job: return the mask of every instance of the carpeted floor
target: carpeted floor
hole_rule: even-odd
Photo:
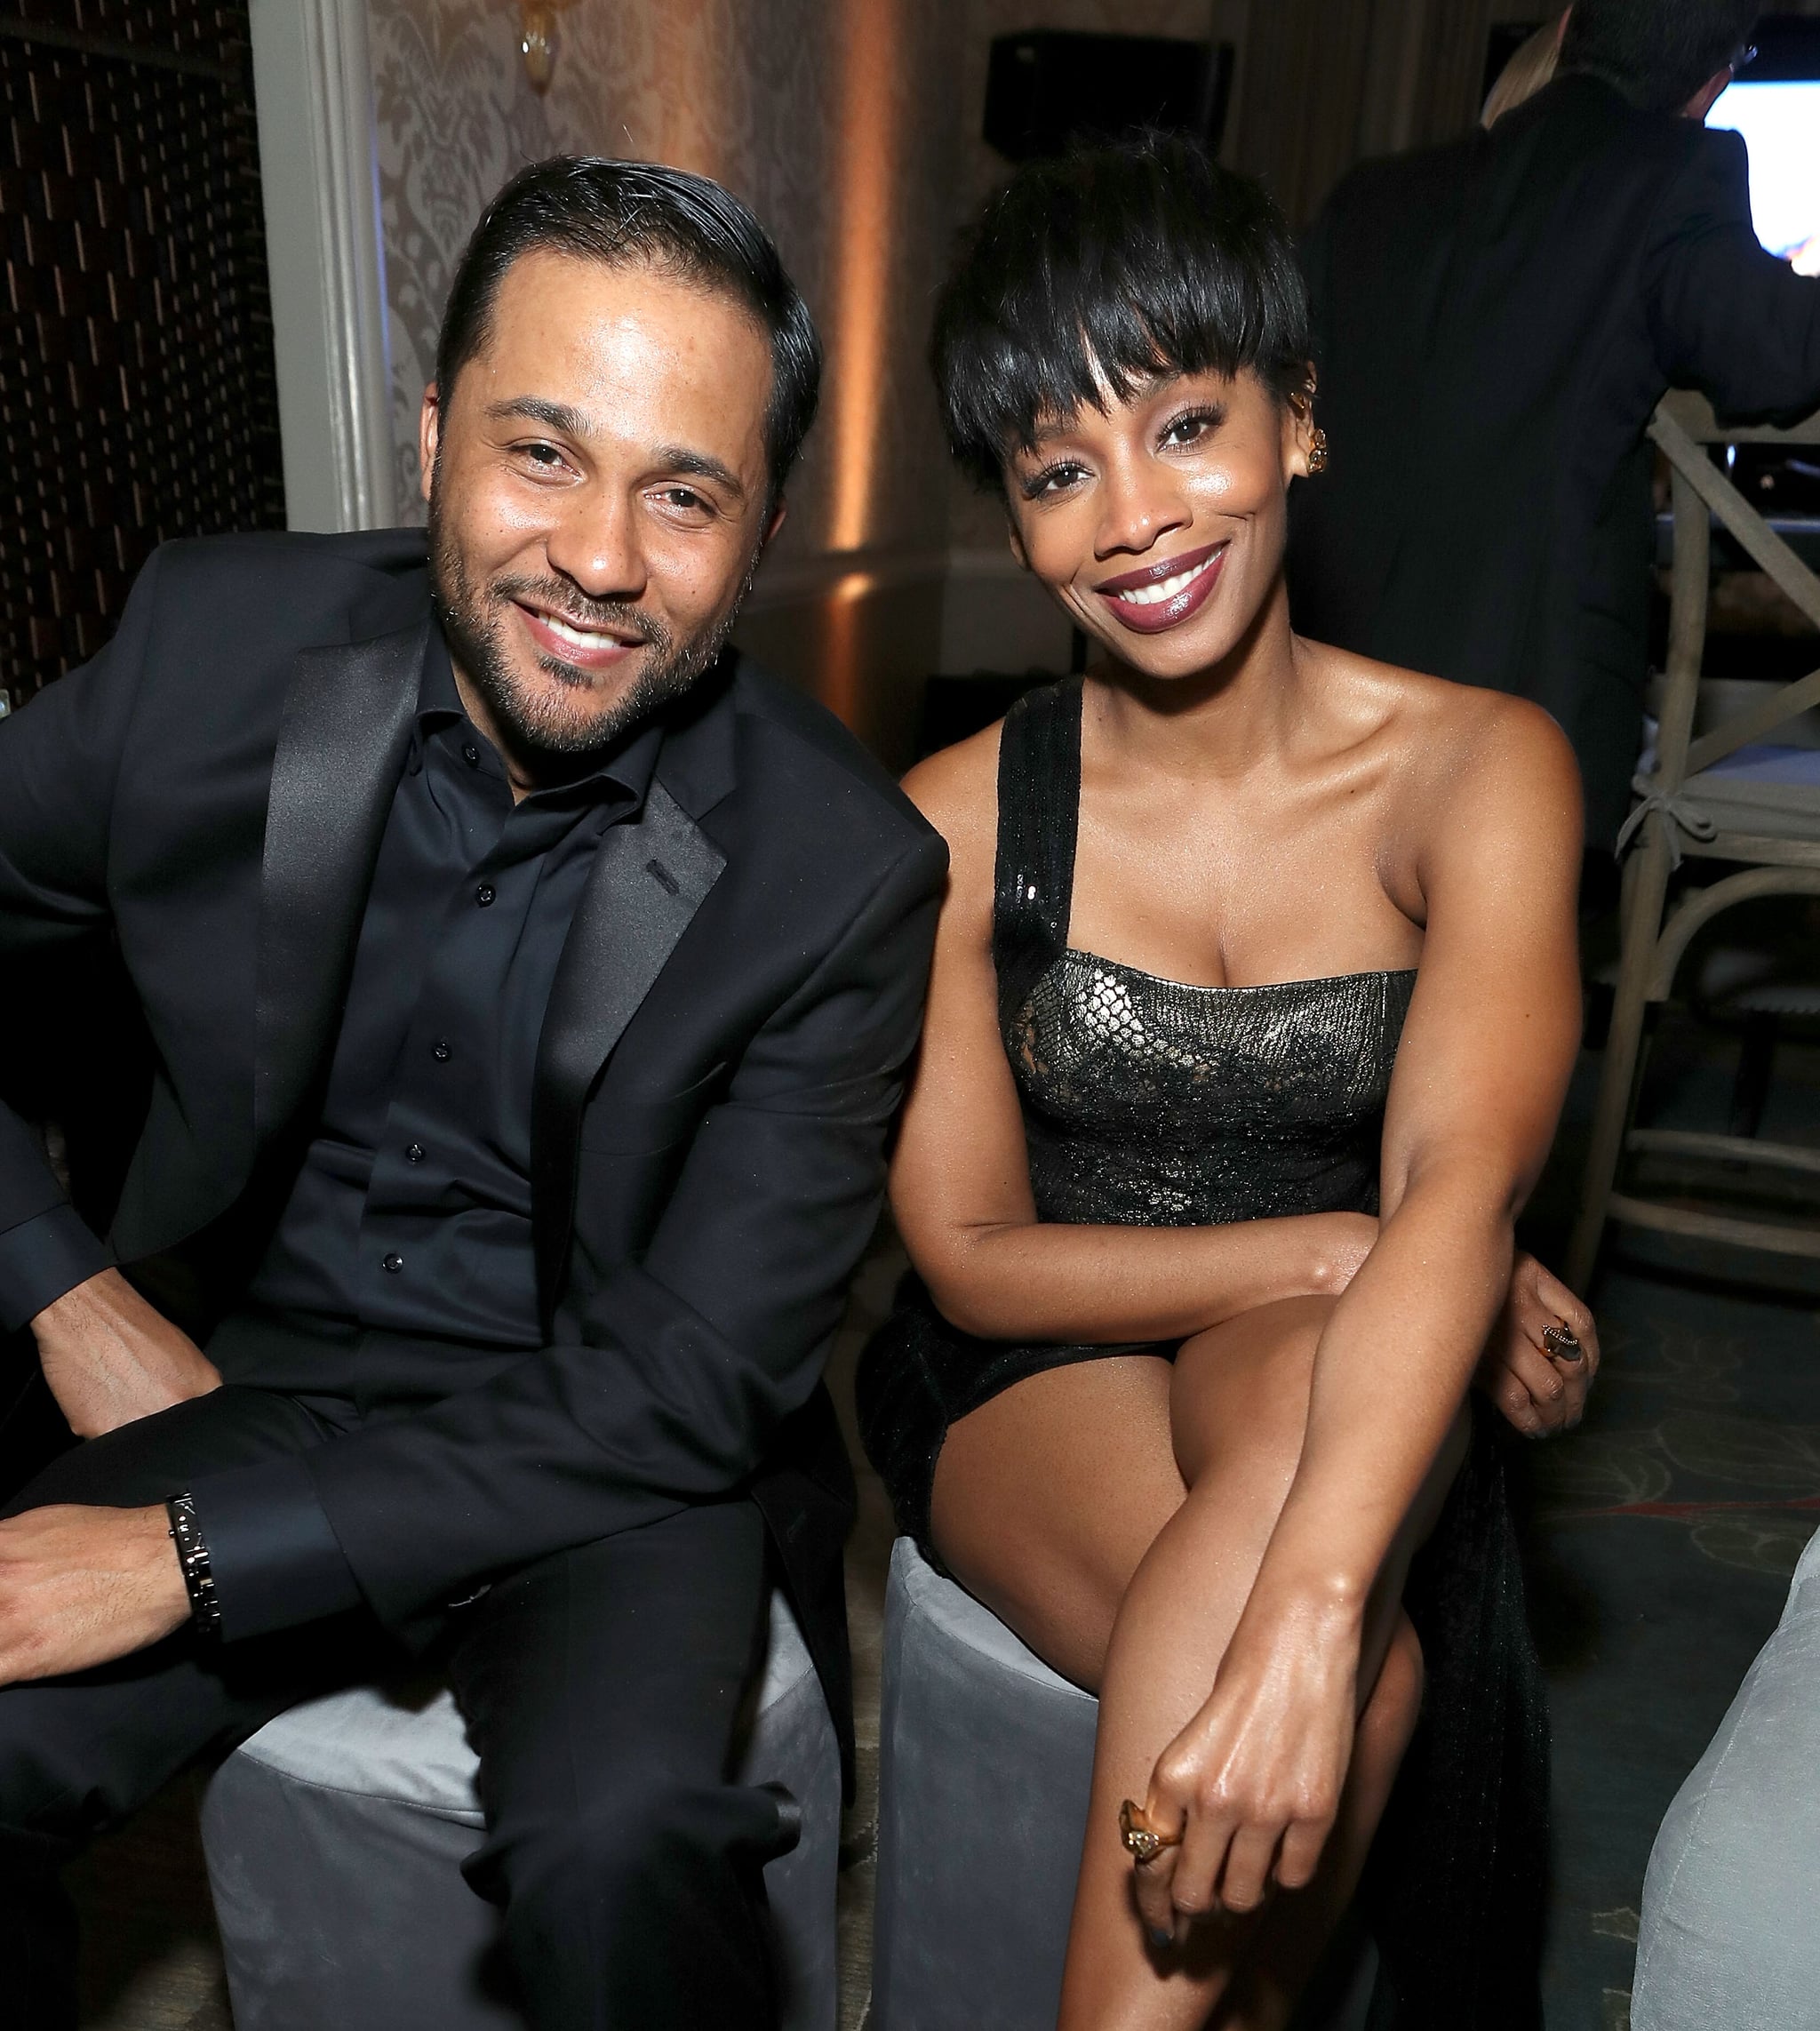
[[[1515,1451],[1516,1481],[1530,1564],[1531,1610],[1553,1689],[1557,1833],[1546,1987],[1548,2031],[1625,2031],[1642,1874],[1656,1824],[1779,1615],[1789,1572],[1820,1515],[1820,1275],[1765,1257],[1695,1249],[1632,1235],[1618,1236],[1594,1294],[1607,1358],[1589,1419],[1570,1439]],[[80,1885],[92,1940],[85,2025],[94,2031],[228,2031],[187,1787],[179,1787],[85,1863]],[[859,1703],[860,1793],[849,1819],[841,1899],[842,2031],[861,2031],[867,2004],[876,1788],[880,1613],[891,1529],[881,1489],[867,1475],[848,1571]],[[1685,1022],[1665,1026],[1653,1057],[1645,1108],[1658,1123],[1722,1126],[1731,1073],[1729,1041]],[[1529,1233],[1543,1252],[1553,1255],[1572,1197],[1597,1059],[1585,1058],[1556,1158],[1538,1195]],[[1820,1144],[1820,1050],[1784,1047],[1765,1132]],[[834,1369],[839,1397],[863,1333],[886,1306],[900,1257],[883,1242],[863,1269]]]
[[[1656,1829],[1682,1779],[1699,1756],[1782,1610],[1789,1574],[1820,1516],[1820,1341],[1811,1305],[1639,1259],[1640,1250],[1607,1272],[1598,1296],[1608,1365],[1596,1408],[1572,1442],[1545,1451],[1534,1464],[1536,1508],[1529,1525],[1532,1616],[1549,1673],[1554,1734],[1555,1875],[1546,1984],[1548,2031],[1625,2031],[1642,1875]]]
[[[1592,1295],[1605,1352],[1605,1370],[1585,1424],[1571,1438],[1526,1451],[1531,1616],[1549,1675],[1554,1735],[1555,1862],[1545,1987],[1548,2031],[1626,2031],[1642,1877],[1656,1826],[1781,1614],[1790,1575],[1820,1515],[1820,1264],[1679,1242],[1632,1230],[1615,1232]],[[1657,1034],[1638,1117],[1654,1125],[1724,1129],[1736,1044],[1724,1031],[1672,1015]],[[1764,1136],[1820,1147],[1820,1049],[1794,1040],[1779,1050]],[[1585,1058],[1554,1162],[1537,1197],[1537,1244],[1549,1253],[1569,1212],[1598,1061]],[[1768,1196],[1778,1217],[1813,1222],[1813,1185]],[[1741,1171],[1724,1187],[1741,1200],[1762,1181]],[[1663,1168],[1648,1182],[1658,1191],[1692,1183]]]

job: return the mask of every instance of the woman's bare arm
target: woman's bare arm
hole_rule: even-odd
[[[1580,1012],[1576,906],[1581,849],[1578,774],[1564,738],[1539,710],[1500,705],[1481,759],[1441,807],[1419,871],[1429,914],[1425,954],[1386,1109],[1379,1240],[1335,1309],[1317,1355],[1303,1462],[1259,1582],[1292,1572],[1357,1596],[1368,1590],[1452,1421],[1509,1283],[1515,1220],[1546,1158],[1578,1045]]]
[[[950,886],[938,935],[921,1058],[902,1119],[890,1182],[893,1213],[906,1246],[941,1312],[961,1329],[990,1338],[1095,1343],[1181,1338],[1279,1298],[1342,1291],[1372,1244],[1377,1223],[1366,1215],[1335,1213],[1186,1228],[1073,1225],[1038,1221],[1016,1087],[1000,1035],[991,937],[996,817],[996,730],[919,765],[904,787],[950,844]]]
[[[1184,1815],[1201,1823],[1174,1872],[1181,1908],[1198,1908],[1215,1894],[1248,1907],[1272,1871],[1288,1886],[1309,1880],[1331,1820],[1350,1753],[1360,1630],[1377,1575],[1453,1422],[1510,1279],[1513,1222],[1546,1156],[1577,1043],[1579,1014],[1575,902],[1580,853],[1580,791],[1572,756],[1558,730],[1533,708],[1502,700],[1427,824],[1417,868],[1429,917],[1423,962],[1392,1085],[1385,1133],[1382,1225],[1377,1243],[1333,1310],[1317,1351],[1302,1462],[1208,1705],[1160,1760],[1156,1800],[1165,1826]]]

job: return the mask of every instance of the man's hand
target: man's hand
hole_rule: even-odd
[[[118,1659],[167,1636],[184,1624],[190,1613],[187,1587],[163,1506],[132,1509],[57,1504],[0,1522],[0,1685],[77,1672]]]
[[[1519,1431],[1540,1438],[1578,1425],[1600,1358],[1596,1326],[1590,1310],[1557,1278],[1531,1256],[1519,1251],[1514,1261],[1508,1294],[1477,1371],[1476,1383]],[[1542,1337],[1548,1328],[1564,1323],[1580,1344],[1581,1358],[1565,1361],[1546,1352]]]
[[[31,1320],[45,1379],[71,1428],[80,1437],[92,1437],[220,1387],[220,1375],[189,1339],[144,1299],[116,1269],[108,1269],[80,1283]]]

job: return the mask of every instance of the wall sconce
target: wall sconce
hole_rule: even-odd
[[[520,46],[529,82],[540,96],[548,87],[555,65],[557,39],[555,15],[574,4],[574,0],[519,0],[521,24]]]

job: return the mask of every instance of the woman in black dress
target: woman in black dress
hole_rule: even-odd
[[[935,367],[956,453],[1006,503],[1013,548],[1094,646],[1087,676],[1028,696],[1000,726],[921,765],[906,783],[953,853],[923,1047],[893,1168],[892,1206],[916,1271],[861,1364],[861,1427],[906,1531],[1062,1673],[1100,1693],[1098,1753],[1064,1989],[1064,2027],[1281,2027],[1392,1807],[1364,1888],[1382,1954],[1378,2023],[1460,2027],[1534,2021],[1546,1739],[1494,1456],[1465,1406],[1475,1367],[1513,1424],[1537,1433],[1577,1418],[1595,1351],[1585,1308],[1533,1262],[1513,1266],[1513,1223],[1546,1154],[1577,1041],[1578,780],[1559,730],[1530,705],[1377,665],[1293,636],[1281,580],[1288,486],[1321,466],[1300,284],[1282,224],[1262,194],[1182,143],[1155,140],[1026,169],[986,210],[938,313]]]

